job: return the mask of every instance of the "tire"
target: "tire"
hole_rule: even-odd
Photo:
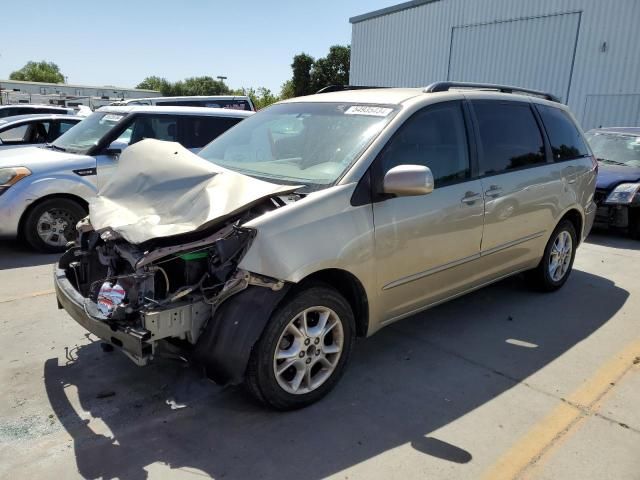
[[[554,291],[562,287],[567,280],[571,273],[577,245],[577,235],[573,223],[565,219],[560,222],[553,232],[545,248],[543,256],[538,266],[533,270],[526,273],[531,286],[540,291],[549,292]],[[563,247],[563,239],[570,239],[570,252]],[[551,265],[555,258],[557,268],[555,268]],[[559,245],[561,253],[557,255]]]
[[[75,227],[78,221],[85,217],[87,213],[84,207],[74,200],[63,198],[53,198],[39,203],[28,212],[23,223],[22,235],[29,245],[40,252],[51,253],[59,253],[65,250],[66,243],[75,239]],[[44,229],[47,224],[49,229]],[[55,233],[50,230],[57,230]],[[43,216],[48,215],[48,219]],[[56,222],[51,225],[51,221]]]
[[[343,374],[352,351],[355,338],[355,322],[353,313],[347,301],[333,289],[324,285],[314,285],[294,293],[274,311],[261,337],[252,350],[245,378],[245,386],[259,401],[277,410],[292,410],[307,406],[321,399],[334,387]],[[303,331],[303,312],[307,312],[306,321],[308,332]],[[324,320],[325,329],[318,324]],[[276,359],[277,352],[282,357],[288,357]]]

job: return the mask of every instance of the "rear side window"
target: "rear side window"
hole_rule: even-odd
[[[487,175],[496,174],[515,169],[546,163],[543,138],[530,106],[522,103],[510,102],[477,101],[472,102],[479,129],[482,154],[480,161],[480,175]]]
[[[186,116],[181,118],[182,126],[181,131],[183,137],[180,142],[187,148],[201,148],[242,120],[241,118],[205,116],[207,117]]]
[[[239,100],[183,100],[161,101],[156,102],[156,105],[161,106],[183,106],[198,107],[221,108],[251,111],[251,106],[247,101],[238,99]]]
[[[537,106],[551,144],[552,154],[555,161],[560,161],[583,157],[589,155],[588,149],[578,129],[572,120],[566,112],[557,108],[540,105]]]
[[[430,168],[434,176],[435,186],[439,187],[469,178],[470,174],[470,167],[464,118],[460,102],[448,102],[426,108],[416,113],[404,123],[387,145],[380,159],[384,173],[396,166],[405,164],[422,165]]]

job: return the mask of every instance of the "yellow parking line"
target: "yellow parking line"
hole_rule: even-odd
[[[612,387],[633,365],[634,360],[640,353],[640,338],[629,344],[603,365],[579,388],[570,395],[544,419],[535,425],[508,450],[482,477],[487,480],[510,480],[520,477],[528,467],[536,463],[553,445],[557,441],[578,424],[592,409]]]
[[[41,291],[37,292],[33,292],[29,294],[21,296],[13,297],[12,297],[5,299],[0,300],[0,303],[6,303],[18,300],[21,300],[40,296],[49,295],[55,293],[55,290],[52,289],[50,290]]]

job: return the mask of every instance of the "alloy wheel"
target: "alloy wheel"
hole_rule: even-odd
[[[573,249],[572,239],[570,233],[565,230],[562,230],[555,239],[550,252],[549,259],[548,269],[551,279],[555,282],[561,281],[568,272],[572,257]]]
[[[282,389],[291,394],[303,394],[308,393],[320,387],[333,373],[340,359],[344,342],[344,331],[342,321],[336,313],[329,308],[321,306],[315,306],[306,309],[299,313],[288,323],[280,337],[274,354],[273,368],[277,382]]]

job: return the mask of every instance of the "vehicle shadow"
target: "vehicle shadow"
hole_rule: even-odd
[[[73,438],[78,471],[85,478],[147,479],[147,467],[157,462],[172,468],[196,470],[216,478],[320,479],[407,443],[422,454],[457,464],[470,463],[475,453],[466,445],[451,445],[431,433],[499,396],[549,364],[606,323],[625,303],[629,294],[608,279],[575,270],[563,290],[550,294],[531,293],[519,277],[491,286],[398,323],[357,344],[353,362],[337,388],[324,400],[303,410],[281,413],[261,408],[240,387],[220,388],[200,378],[194,371],[166,361],[140,369],[119,353],[103,354],[97,342],[79,348],[74,359],[64,366],[54,357],[44,364],[44,378],[51,406],[64,427]],[[164,400],[180,396],[189,406],[180,410],[171,410]],[[91,427],[76,412],[77,405],[101,421]],[[536,348],[525,348],[509,343],[510,338],[527,342]],[[68,385],[77,387],[78,399],[68,397]]]
[[[598,229],[594,227],[585,242],[619,249],[632,250],[640,250],[640,241],[630,238],[629,235],[624,232],[613,230]]]
[[[0,270],[43,265],[54,263],[60,256],[60,254],[46,254],[40,253],[28,247],[24,241],[12,240],[4,240],[0,242]]]

